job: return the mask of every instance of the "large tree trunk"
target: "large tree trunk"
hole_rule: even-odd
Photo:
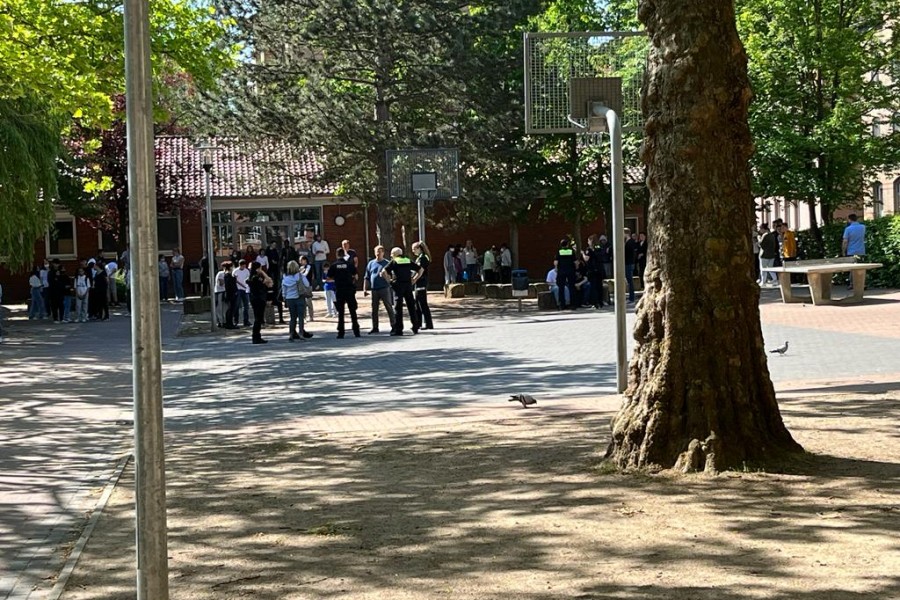
[[[639,306],[634,334],[637,344],[629,369],[629,384],[623,406],[613,421],[613,438],[607,456],[621,468],[674,468],[684,471],[715,471],[764,462],[789,451],[801,450],[783,424],[769,375],[760,324],[758,287],[753,282],[749,234],[753,221],[748,162],[752,149],[747,119],[750,92],[744,52],[736,31],[732,0],[677,2],[673,0],[640,0],[639,15],[652,37],[643,103],[646,124],[642,157],[648,169],[649,206],[649,236],[653,249],[645,278],[648,287]]]

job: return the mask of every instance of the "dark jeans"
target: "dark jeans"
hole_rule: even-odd
[[[252,332],[252,339],[257,340],[261,339],[261,330],[265,315],[266,301],[263,299],[254,299],[256,298],[250,300],[254,314],[254,320]]]
[[[225,322],[225,326],[233,328],[239,325],[238,318],[238,304],[237,295],[230,296],[226,296],[225,301],[227,304],[227,310]]]
[[[236,299],[236,303],[243,307],[243,322],[244,326],[249,326],[249,310],[250,300],[249,293],[239,290]],[[236,320],[238,319],[238,315],[236,313]]]
[[[299,322],[299,335],[302,335],[304,329],[303,325],[305,308],[305,298],[292,298],[285,300],[289,311],[289,334],[292,338],[298,336],[297,325]]]
[[[405,303],[410,316],[413,331],[417,333],[421,324],[418,317],[418,312],[416,308],[416,302],[411,284],[394,284],[395,305],[394,310],[395,315],[394,324],[392,331],[396,333],[402,333],[403,329],[403,309]]]
[[[472,282],[476,281],[477,276],[478,272],[478,264],[472,264],[470,265],[466,265],[466,271],[468,275],[467,281]]]
[[[169,277],[165,277],[159,276],[159,283],[160,299],[167,301],[168,299],[168,285]]]
[[[501,279],[501,283],[506,284],[511,283],[511,272],[512,268],[505,266],[501,266],[500,273]]]
[[[349,309],[352,329],[355,335],[359,336],[360,328],[358,321],[357,312],[358,305],[354,290],[346,290],[336,289],[335,305],[338,313],[338,323],[337,330],[339,335],[343,336],[345,332],[345,315],[346,309]]]
[[[635,291],[633,278],[634,274],[635,265],[627,263],[625,265],[625,273],[628,292],[628,302],[635,302]]]
[[[424,324],[424,327],[428,329],[433,329],[433,324],[432,317],[427,300],[427,289],[423,288],[417,288],[415,291],[415,303],[417,311],[417,318],[420,326]]]
[[[590,291],[588,301],[588,303],[594,306],[602,306],[604,305],[602,290],[602,274],[598,271],[590,271],[587,275],[590,287]]]
[[[575,275],[574,271],[558,271],[557,276],[557,285],[561,291],[558,304],[561,309],[566,308],[566,302],[567,294],[562,292],[562,290],[568,290],[568,297],[572,306],[577,306],[578,301],[574,290]]]

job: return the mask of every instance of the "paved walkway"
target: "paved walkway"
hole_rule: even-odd
[[[0,598],[43,598],[63,564],[64,556],[81,531],[115,465],[117,458],[131,449],[131,431],[116,422],[132,419],[130,322],[122,312],[114,313],[110,321],[84,324],[61,324],[23,319],[23,310],[16,310],[17,318],[5,323],[6,340],[0,347],[0,518]],[[165,338],[173,338],[180,320],[176,307],[165,307],[163,325]],[[37,585],[41,593],[30,594]]]
[[[174,337],[179,316],[173,307],[164,310],[165,423],[170,442],[188,441],[195,435],[228,435],[255,431],[286,435],[302,431],[386,431],[466,420],[504,418],[518,407],[506,402],[509,393],[526,392],[538,397],[541,410],[572,412],[616,408],[614,316],[611,310],[557,313],[515,312],[513,302],[499,310],[466,300],[455,304],[435,301],[436,330],[396,339],[385,334],[336,340],[333,320],[312,322],[313,340],[289,343],[283,326],[266,332],[270,344],[253,346],[248,331]],[[29,598],[43,597],[61,561],[57,548],[71,542],[118,458],[129,447],[131,431],[115,422],[131,418],[129,324],[123,316],[106,323],[65,326],[14,320],[10,328],[10,342],[0,347],[3,414],[0,418],[0,572],[0,598]],[[898,381],[900,342],[900,293],[879,293],[858,307],[782,305],[767,290],[762,307],[764,332],[769,348],[790,340],[791,352],[768,361],[778,390],[813,391],[828,386]],[[364,333],[370,322],[363,317]]]

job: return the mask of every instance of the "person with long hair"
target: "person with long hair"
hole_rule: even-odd
[[[311,287],[311,283],[302,273],[298,262],[292,260],[287,264],[286,271],[282,279],[281,290],[289,311],[289,341],[313,337],[307,332],[303,328],[306,298],[301,295],[300,286]],[[299,321],[299,334],[296,330]]]
[[[415,282],[415,305],[419,323],[423,324],[422,329],[430,330],[434,329],[431,312],[427,302],[428,274],[430,262],[430,252],[428,247],[424,241],[421,240],[416,242],[412,246],[412,250],[416,257],[415,261],[421,270],[421,274]]]

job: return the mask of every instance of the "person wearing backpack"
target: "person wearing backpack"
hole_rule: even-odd
[[[307,339],[313,337],[311,333],[304,331],[304,320],[306,296],[311,294],[312,290],[309,281],[302,272],[297,261],[291,261],[287,264],[286,271],[282,278],[281,292],[289,311],[289,342],[299,339]]]

